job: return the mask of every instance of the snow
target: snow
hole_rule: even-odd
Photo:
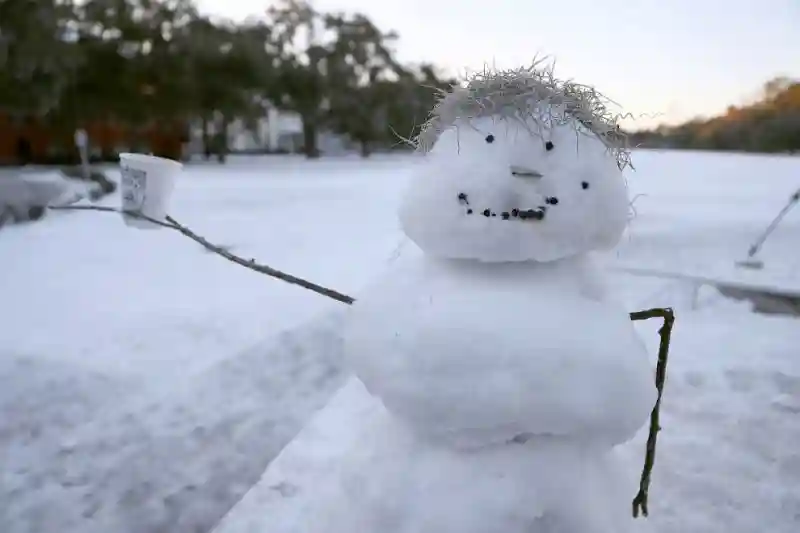
[[[356,435],[349,431],[370,407],[357,402],[345,388],[286,449],[282,449],[342,384],[341,304],[234,266],[173,232],[140,232],[125,227],[119,216],[96,213],[50,213],[42,222],[0,229],[0,522],[3,532],[209,532],[230,509],[216,533],[292,532],[292,519],[309,511]],[[796,318],[754,315],[745,302],[731,302],[711,290],[701,294],[699,310],[690,312],[682,282],[613,274],[611,290],[632,310],[659,305],[675,305],[677,315],[648,520],[632,521],[635,527],[657,532],[794,533],[800,520],[800,417],[799,327]],[[175,187],[172,215],[204,236],[239,253],[353,295],[372,281],[402,243],[393,211],[414,158],[331,159],[309,162],[289,157],[234,158],[226,165],[190,165]],[[637,215],[619,249],[603,258],[608,263],[672,270],[697,269],[710,276],[730,269],[800,184],[798,158],[679,152],[636,152],[636,172],[627,175]],[[800,209],[790,212],[762,250],[765,280],[798,280]],[[634,472],[642,466],[644,433],[622,449],[625,462]],[[635,324],[652,355],[656,351],[658,320]]]
[[[614,254],[621,264],[671,271],[701,272],[707,276],[737,276],[755,282],[756,273],[732,268],[734,262],[745,257],[749,247],[785,205],[791,195],[800,188],[797,158],[694,152],[647,152],[645,159],[634,153],[635,171],[627,176],[636,215],[631,224],[631,231]],[[764,282],[789,283],[796,285],[800,279],[800,254],[795,253],[800,212],[796,206],[786,217],[761,250],[759,257],[765,261]]]
[[[581,530],[620,532],[628,530],[630,505],[624,490],[631,481],[617,471],[618,455],[556,439],[510,447],[496,447],[475,453],[455,454],[437,446],[420,446],[419,440],[390,417],[382,404],[370,395],[359,380],[353,378],[272,464],[260,482],[216,531],[270,531],[314,533],[326,531],[396,531],[404,533],[454,530],[475,533],[499,530],[513,532],[531,531],[530,524],[545,526],[556,517]]]
[[[31,532],[186,531],[209,530],[257,479],[269,461],[341,384],[340,304],[233,265],[174,232],[144,232],[126,227],[120,216],[100,213],[54,212],[32,225],[5,227],[0,234],[0,294],[3,298],[0,327],[0,528],[4,533]],[[226,167],[194,165],[176,185],[172,216],[210,239],[239,253],[346,291],[355,291],[398,246],[395,220],[381,214],[397,192],[392,175],[406,170],[392,158],[363,167],[348,160],[313,165],[292,158],[234,159]],[[118,206],[118,195],[103,203]]]
[[[19,415],[3,418],[4,452],[8,459],[2,486],[4,531],[185,531],[208,530],[249,487],[282,446],[292,438],[307,415],[320,408],[325,398],[341,383],[341,353],[334,317],[309,327],[284,332],[270,343],[232,355],[224,362],[167,392],[138,390],[123,381],[82,374],[67,365],[55,365],[26,358],[12,358],[4,363],[3,382],[15,384],[2,390],[4,408]]]
[[[472,258],[490,262],[527,260],[548,261],[595,249],[605,249],[615,246],[627,222],[628,207],[623,178],[614,158],[597,138],[577,133],[572,125],[554,126],[546,135],[553,144],[551,151],[536,139],[531,149],[531,125],[526,126],[513,121],[487,117],[469,121],[444,131],[410,185],[401,206],[400,217],[405,233],[427,253],[449,258]],[[541,213],[543,217],[522,218],[526,212]]]
[[[575,268],[575,258],[540,264],[520,263],[501,264],[436,260],[420,254],[406,254],[366,290],[358,294],[345,331],[345,353],[354,372],[385,405],[423,435],[468,448],[507,442],[521,435],[534,436],[545,435],[616,444],[628,440],[645,423],[654,404],[653,367],[624,307],[613,302],[587,298],[580,286],[583,268]]]
[[[3,211],[7,208],[11,209],[20,214],[25,213],[27,219],[27,211],[30,206],[56,205],[68,203],[77,199],[88,197],[91,191],[98,187],[95,183],[66,178],[61,172],[34,168],[18,170],[8,169],[0,169],[0,220],[3,216]]]

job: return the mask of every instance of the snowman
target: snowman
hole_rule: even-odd
[[[535,67],[481,74],[442,96],[417,140],[423,156],[398,210],[402,229],[416,247],[393,262],[385,273],[361,294],[351,309],[344,340],[348,362],[380,411],[360,433],[357,445],[339,465],[326,510],[318,509],[315,532],[412,533],[621,533],[631,528],[629,480],[616,455],[616,446],[631,439],[646,421],[656,399],[653,368],[625,310],[610,295],[590,254],[615,247],[627,226],[629,202],[623,174],[629,155],[615,121],[594,89],[555,79],[551,69]]]

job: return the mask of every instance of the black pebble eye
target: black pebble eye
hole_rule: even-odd
[[[585,181],[584,180],[581,184],[581,185],[584,190],[589,188],[589,183]]]
[[[551,141],[547,141],[545,144],[545,149],[548,151],[550,151],[554,149],[554,145]]]
[[[495,138],[492,134],[490,134],[486,136],[485,140],[487,143],[491,143],[494,142]]]

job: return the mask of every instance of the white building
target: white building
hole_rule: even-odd
[[[260,152],[264,153],[285,152],[295,153],[301,151],[303,143],[302,121],[299,113],[269,108],[266,117],[258,118],[250,128],[244,120],[236,119],[229,124],[227,130],[227,144],[230,152]],[[345,137],[326,131],[318,132],[317,146],[323,153],[338,154],[348,151],[349,145]],[[186,147],[186,156],[198,155],[203,153],[202,121],[198,119],[191,123],[189,136],[190,140]],[[218,133],[219,121],[209,121],[207,134],[212,138]]]

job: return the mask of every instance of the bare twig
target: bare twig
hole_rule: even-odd
[[[258,263],[253,259],[245,259],[233,254],[221,247],[214,245],[185,226],[177,222],[174,218],[167,216],[165,222],[148,217],[137,212],[125,211],[115,208],[91,205],[87,206],[51,206],[50,209],[59,210],[78,210],[108,212],[126,215],[145,220],[169,229],[177,231],[215,253],[234,263],[258,272],[304,288],[349,305],[355,301],[352,297],[292,275]]]
[[[659,420],[660,407],[666,375],[666,369],[671,332],[674,322],[674,314],[671,308],[656,308],[630,313],[630,318],[633,322],[653,318],[663,318],[663,324],[659,331],[660,343],[656,373],[657,401],[651,413],[649,433],[647,442],[645,461],[641,477],[639,490],[633,501],[633,517],[638,517],[640,511],[644,516],[648,516],[648,493],[652,470],[655,460],[657,434],[660,429]],[[136,212],[124,211],[116,208],[97,206],[70,206],[51,206],[50,209],[59,210],[78,210],[108,212],[128,215],[137,218],[143,219],[166,228],[177,231],[211,251],[237,264],[258,272],[304,288],[349,305],[356,301],[353,297],[258,263],[253,259],[246,260],[210,242],[198,235],[169,216],[163,221],[156,220]]]
[[[666,376],[666,371],[671,334],[675,318],[672,308],[657,308],[630,313],[631,320],[635,321],[661,317],[664,322],[659,330],[660,342],[656,374],[657,399],[650,418],[650,425],[646,449],[645,462],[641,476],[639,490],[632,502],[632,510],[634,518],[638,517],[640,510],[643,516],[648,516],[648,494],[652,470],[655,460],[657,435],[661,428],[659,420],[660,408]]]

